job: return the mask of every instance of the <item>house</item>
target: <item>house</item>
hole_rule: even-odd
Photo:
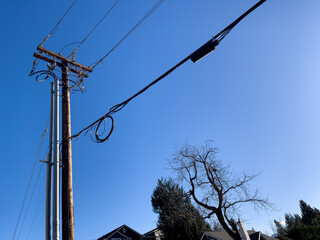
[[[157,228],[154,229],[148,232],[143,235],[143,239],[154,240],[161,240],[163,236],[161,231]]]
[[[136,231],[128,226],[124,224],[99,238],[96,240],[161,240],[162,235],[160,230],[156,228],[144,234],[141,234]]]
[[[201,240],[234,240],[224,231],[216,231],[212,232],[205,232],[202,237]],[[277,239],[266,235],[260,232],[252,230],[248,230],[250,231],[247,231],[250,238],[250,240],[277,240]]]
[[[237,223],[237,227],[238,229],[242,239],[245,240],[276,240],[278,239],[274,238],[253,230],[249,231],[247,231],[243,222],[239,220]],[[215,231],[213,232],[205,232],[200,240],[233,240],[226,231]]]
[[[141,234],[128,226],[124,224],[99,238],[96,240],[160,240],[164,238],[160,230],[156,228],[144,234]],[[277,240],[277,239],[266,235],[258,231],[251,230],[247,231],[243,223],[239,220],[238,225],[239,232],[242,236],[242,239],[247,240]],[[204,232],[200,240],[233,240],[228,234],[227,232],[223,231],[213,231],[215,232],[207,231],[209,232]]]

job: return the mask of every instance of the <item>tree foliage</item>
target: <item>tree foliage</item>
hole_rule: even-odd
[[[158,228],[162,231],[165,240],[196,240],[200,239],[203,232],[210,229],[209,225],[203,219],[201,215],[197,209],[193,206],[189,198],[182,188],[171,179],[159,179],[156,187],[153,192],[151,200],[152,202],[153,211],[158,214]]]
[[[261,208],[270,208],[272,207],[267,198],[261,197],[259,189],[250,187],[250,183],[258,174],[251,174],[243,173],[239,175],[231,171],[228,166],[224,166],[221,161],[217,159],[217,149],[212,147],[208,141],[203,147],[190,146],[188,143],[178,148],[171,163],[171,167],[176,173],[179,179],[184,182],[189,189],[188,193],[191,195],[196,204],[198,204],[207,218],[216,217],[223,228],[233,239],[238,240],[242,239],[237,229],[235,219],[241,218],[240,210],[243,204],[252,203],[257,211]]]
[[[285,224],[284,226],[279,222],[275,220],[274,221],[277,231],[279,239],[284,240],[316,240],[320,239],[320,212],[317,208],[313,208],[301,199],[300,202],[300,206],[301,216],[297,214],[293,215],[289,213],[285,214]]]

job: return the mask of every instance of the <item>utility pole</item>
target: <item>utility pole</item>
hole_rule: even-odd
[[[56,66],[60,68],[62,73],[62,96],[62,139],[61,143],[62,147],[62,155],[61,153],[62,161],[62,184],[61,188],[62,202],[62,240],[74,240],[74,225],[73,202],[72,173],[72,166],[71,135],[70,101],[69,71],[75,73],[81,77],[88,77],[87,72],[92,72],[91,68],[80,64],[76,62],[44,48],[41,45],[37,47],[38,53],[34,53],[33,56]],[[53,240],[59,240],[59,209],[60,193],[59,189],[60,181],[53,181],[54,189],[57,189],[56,194],[53,189],[53,212],[52,232]],[[54,168],[53,166],[54,171],[53,175],[59,179],[60,172],[59,151],[59,132],[55,130],[55,139],[53,143],[54,145],[54,154],[53,158]],[[58,102],[59,94],[59,83],[55,80],[55,105],[54,107],[56,119],[54,119],[54,128],[59,130],[59,100]]]
[[[62,69],[62,137],[64,140],[62,143],[62,162],[63,166],[62,177],[62,225],[63,231],[62,240],[74,240],[74,221],[73,206],[72,167],[72,163],[71,136],[71,127],[70,104],[70,96],[69,79],[69,75],[68,62],[62,61],[63,66]]]

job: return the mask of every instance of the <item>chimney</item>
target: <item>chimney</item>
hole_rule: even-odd
[[[241,240],[250,240],[250,238],[243,222],[239,219],[237,224],[241,238],[243,239]]]

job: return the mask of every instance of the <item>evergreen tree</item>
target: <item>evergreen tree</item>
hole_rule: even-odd
[[[300,202],[301,217],[297,214],[291,215],[293,214],[285,214],[285,226],[283,226],[278,222],[274,220],[277,230],[279,239],[284,240],[292,239],[293,240],[320,240],[320,212],[317,208],[313,208],[301,199]]]
[[[316,208],[309,207],[311,206],[307,204],[302,200],[300,200],[300,204],[302,223],[304,223],[306,225],[315,225],[319,224],[320,216],[320,211]]]
[[[155,213],[159,214],[158,219],[158,228],[162,231],[165,240],[196,240],[200,239],[204,231],[211,230],[209,226],[203,219],[201,215],[197,209],[193,206],[190,199],[181,187],[177,184],[171,179],[159,179],[156,188],[155,188],[151,198],[153,210]]]

